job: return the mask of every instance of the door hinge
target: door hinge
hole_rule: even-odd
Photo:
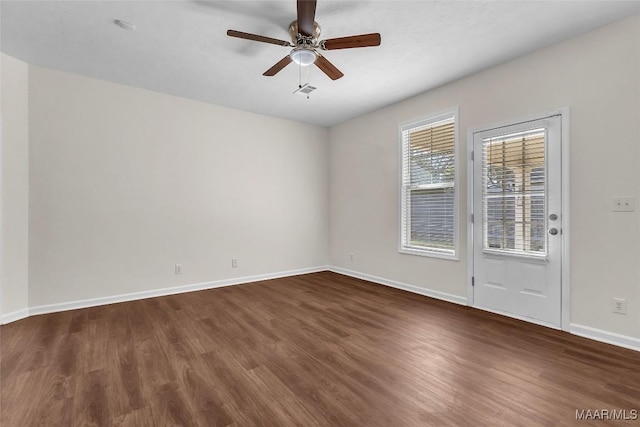
[[[471,284],[473,288],[475,285],[475,280],[474,276],[472,276],[471,280]]]
[[[474,215],[472,212],[470,217],[471,223],[474,223]]]
[[[471,160],[474,161],[474,151],[471,151]]]

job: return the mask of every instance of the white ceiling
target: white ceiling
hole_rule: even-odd
[[[321,39],[375,32],[382,34],[382,46],[325,52],[325,56],[346,75],[333,82],[315,67],[309,67],[309,82],[318,88],[309,99],[292,93],[298,86],[301,70],[293,63],[274,77],[265,77],[261,74],[287,54],[289,48],[227,37],[226,30],[232,29],[288,40],[287,26],[296,16],[296,1],[50,1],[1,1],[0,49],[4,52],[29,63],[239,109],[326,126],[330,126],[455,80],[478,71],[639,12],[640,1],[318,1],[316,19],[322,28]],[[136,24],[136,31],[126,31],[113,24],[115,18]]]

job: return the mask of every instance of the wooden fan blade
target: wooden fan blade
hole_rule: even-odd
[[[297,0],[297,16],[298,32],[303,35],[308,36],[312,36],[313,34],[315,17],[316,7],[316,0]]]
[[[264,73],[262,74],[265,76],[273,76],[283,69],[285,67],[290,63],[292,62],[292,60],[289,55],[287,55],[278,62]]]
[[[329,39],[320,42],[320,46],[325,50],[330,50],[355,48],[375,46],[379,46],[381,42],[381,37],[379,33],[372,33],[368,34],[365,34],[345,37]]]
[[[337,80],[345,75],[338,69],[329,61],[324,57],[318,54],[318,56],[315,62],[316,66],[322,71],[330,78],[333,80]]]
[[[291,46],[290,42],[273,38],[268,37],[234,30],[228,30],[227,33],[228,36],[240,38],[255,41],[267,43],[284,46]]]

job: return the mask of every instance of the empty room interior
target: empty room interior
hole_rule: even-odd
[[[639,425],[640,398],[640,1],[0,1],[0,426],[168,425],[267,426],[434,426]]]

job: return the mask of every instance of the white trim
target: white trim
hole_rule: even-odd
[[[467,219],[466,217],[467,230],[467,303],[469,307],[474,307],[474,288],[473,284],[474,266],[474,229],[475,215],[473,223],[471,220],[472,215],[474,215],[474,160],[475,162],[473,130],[468,128],[467,135],[467,163],[466,167],[467,177]]]
[[[432,250],[420,249],[412,249],[408,248],[402,248],[397,251],[402,254],[428,257],[435,258],[458,261],[459,257],[454,253],[449,253]]]
[[[468,129],[468,133],[472,135],[476,133],[508,127],[529,122],[537,121],[556,116],[568,113],[570,107],[564,107],[545,112],[518,117],[514,119],[506,120],[476,127]]]
[[[0,324],[4,325],[5,324],[20,320],[29,317],[29,310],[30,309],[27,308],[19,310],[10,313],[4,314],[0,317]]]
[[[578,324],[570,323],[568,330],[572,334],[586,338],[637,351],[640,351],[640,339],[633,337],[619,334],[598,329]]]
[[[160,289],[64,303],[39,306],[27,309],[18,310],[1,316],[0,324],[4,325],[31,316],[130,301],[202,290],[211,289],[279,278],[319,272],[328,271],[403,290],[417,294],[461,305],[469,305],[467,298],[447,293],[419,287],[334,266],[320,266],[310,268],[214,281],[176,287]],[[633,350],[640,351],[640,339],[577,324],[570,324],[565,330],[572,334],[597,341],[606,343]],[[482,310],[557,329],[557,327],[530,319],[479,307],[474,307]]]
[[[391,280],[378,277],[367,274],[329,265],[326,270],[336,273],[383,285],[399,289],[429,297],[462,305],[470,305],[466,298],[451,294],[418,287]],[[575,335],[601,342],[637,351],[640,351],[640,339],[633,337],[576,324],[571,324],[566,328],[562,327],[562,330]],[[521,316],[476,306],[474,308],[488,312],[524,321],[557,330],[561,330],[558,326],[539,321]]]
[[[459,131],[459,105],[454,106],[454,107],[421,117],[399,123],[398,128],[398,222],[398,252],[404,254],[437,258],[458,261],[460,258],[460,248],[459,241],[460,237],[459,228],[459,220],[460,170],[461,162],[459,157],[461,153]],[[449,254],[430,249],[419,250],[403,247],[403,235],[404,227],[402,211],[404,190],[403,185],[403,130],[408,127],[433,124],[450,118],[453,117],[454,129],[454,217],[453,254]]]
[[[407,291],[413,293],[453,303],[461,305],[467,305],[467,300],[465,297],[415,286],[367,274],[346,269],[339,267],[329,266],[327,270],[340,274],[387,286]]]
[[[473,186],[474,170],[471,158],[474,142],[474,134],[481,132],[539,120],[554,116],[560,116],[561,126],[561,201],[562,209],[561,228],[562,232],[561,265],[561,330],[569,331],[571,322],[570,315],[571,310],[570,261],[570,227],[569,223],[570,193],[569,149],[570,137],[570,107],[563,107],[558,109],[539,114],[535,114],[491,124],[475,128],[469,128],[467,132],[467,209],[468,213],[467,224],[467,297],[468,305],[474,307],[474,301],[473,296],[474,288],[471,284],[474,270],[474,238],[473,225],[470,220],[470,216],[474,213]],[[520,319],[533,323],[542,324],[527,318]],[[505,314],[511,317],[520,318],[510,314]],[[490,311],[480,307],[476,307],[483,310]]]
[[[561,302],[562,306],[561,313],[561,322],[562,330],[569,331],[571,323],[570,315],[571,311],[570,250],[570,187],[570,158],[569,154],[570,142],[570,111],[569,107],[564,107],[559,110],[561,117],[561,160],[562,174],[561,178],[562,182],[561,192],[562,216],[561,220],[562,246],[561,282],[562,288]]]
[[[227,279],[153,290],[123,294],[61,303],[37,306],[4,315],[1,319],[1,324],[5,324],[31,316],[35,315],[58,312],[104,305],[183,293],[236,285],[260,281],[293,276],[312,273],[329,270],[325,265],[316,267],[259,275]]]
[[[4,288],[3,284],[4,268],[4,256],[3,252],[4,244],[4,232],[1,230],[3,222],[3,207],[2,209],[4,196],[3,189],[4,189],[2,177],[3,176],[2,163],[2,154],[3,150],[1,148],[3,143],[2,139],[2,135],[4,135],[3,128],[3,115],[0,113],[0,324],[4,324],[3,320],[7,315],[7,318],[13,318],[18,313],[22,312],[23,310],[11,313],[3,314]],[[0,53],[0,68],[1,70],[2,59],[3,55]],[[18,317],[14,319],[25,318],[28,314],[23,317]],[[28,98],[28,91],[27,96]]]

